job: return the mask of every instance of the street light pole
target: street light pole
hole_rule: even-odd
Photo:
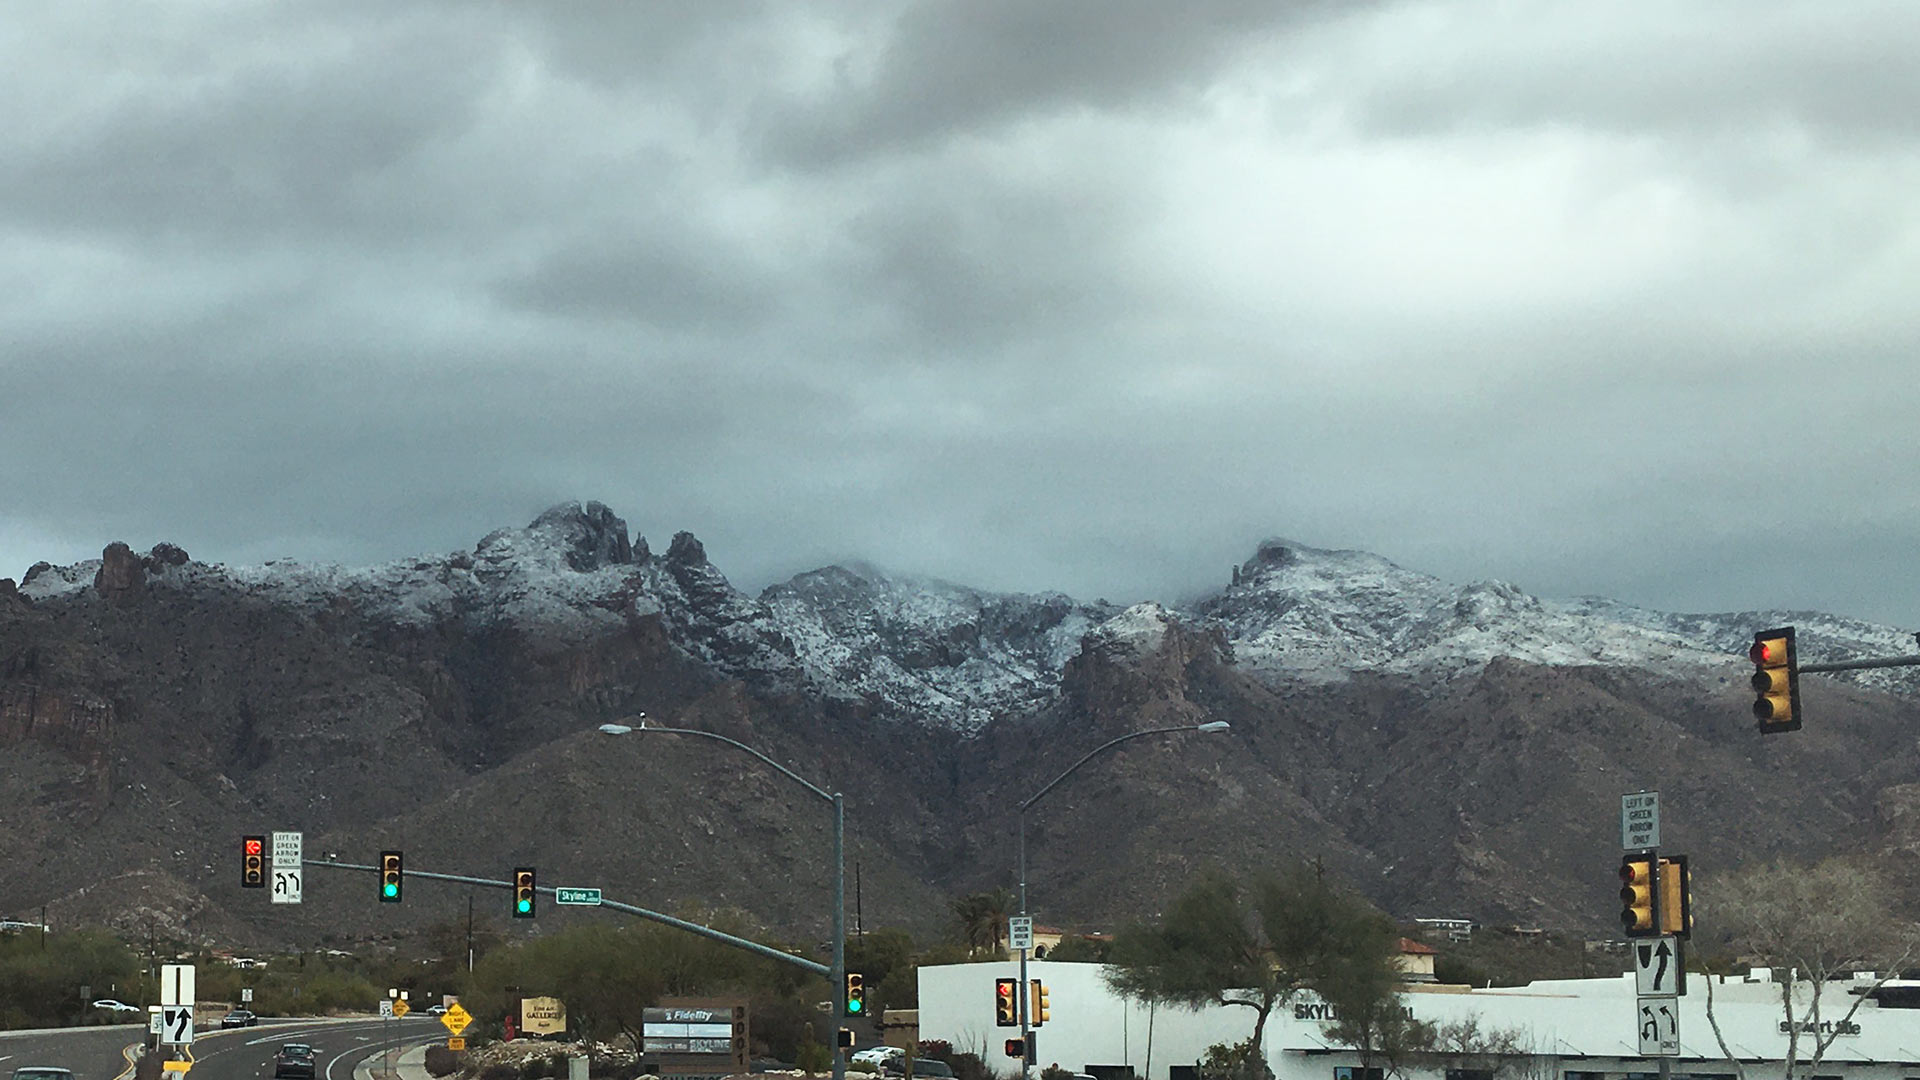
[[[1028,810],[1070,775],[1096,757],[1122,743],[1146,736],[1187,732],[1212,733],[1228,731],[1231,725],[1225,721],[1212,721],[1196,725],[1184,725],[1149,729],[1118,736],[1093,749],[1018,806],[1018,868],[1020,916],[1030,918],[1027,901],[1026,823]],[[1023,1062],[1022,1077],[1029,1076],[1034,1059],[1030,1013],[1033,995],[1028,973],[1029,948],[1021,948],[1020,956],[1018,995]]]
[[[652,726],[643,721],[637,726],[622,724],[603,724],[599,730],[611,735],[624,735],[634,731],[703,737],[722,742],[750,754],[831,804],[833,812],[832,855],[834,874],[832,916],[831,994],[834,1000],[844,1003],[846,980],[845,945],[844,798],[840,792],[830,793],[803,778],[767,755],[735,739],[706,730]],[[845,1080],[846,1056],[836,1037],[833,1052],[832,1080]]]

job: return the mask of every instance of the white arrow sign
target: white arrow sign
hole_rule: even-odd
[[[271,902],[282,904],[298,904],[302,902],[302,869],[296,866],[291,868],[276,867],[271,871],[273,876]]]
[[[1671,997],[1685,993],[1684,951],[1678,938],[1673,936],[1638,940],[1633,947],[1638,997]]]
[[[161,1020],[161,1041],[170,1044],[190,1044],[194,1038],[193,1021],[194,1005],[190,1002],[182,1005],[167,1005],[162,1007]]]
[[[1639,1048],[1642,1056],[1677,1056],[1681,1053],[1678,1029],[1678,1004],[1676,999],[1666,998],[1638,998]]]

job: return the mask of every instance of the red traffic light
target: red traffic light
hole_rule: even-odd
[[[245,854],[250,855],[258,855],[262,854],[263,846],[261,839],[249,837],[245,842]]]

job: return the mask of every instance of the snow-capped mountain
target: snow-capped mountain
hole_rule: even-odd
[[[523,528],[491,532],[471,551],[355,569],[283,561],[232,567],[193,562],[167,544],[138,561],[146,587],[157,591],[228,590],[310,614],[344,602],[366,617],[411,629],[456,621],[468,629],[509,628],[562,641],[582,641],[656,618],[674,645],[701,663],[758,686],[802,686],[884,717],[976,733],[995,715],[1019,715],[1043,707],[1058,694],[1066,664],[1087,647],[1150,651],[1169,622],[1223,633],[1239,666],[1264,682],[1338,682],[1358,672],[1460,675],[1504,657],[1549,667],[1611,666],[1696,678],[1737,663],[1753,630],[1790,621],[1801,628],[1803,654],[1835,659],[1911,651],[1911,636],[1891,628],[1811,613],[1667,614],[1599,599],[1544,600],[1503,582],[1451,584],[1364,552],[1323,550],[1284,540],[1264,541],[1223,590],[1186,608],[1080,602],[1061,594],[1002,594],[855,565],[815,569],[751,596],[733,587],[691,534],[681,532],[658,557],[606,506],[594,502],[555,506]],[[51,602],[95,586],[104,573],[101,559],[63,567],[36,564],[19,591],[31,600]],[[1911,686],[1903,672],[1865,677],[1879,687]]]

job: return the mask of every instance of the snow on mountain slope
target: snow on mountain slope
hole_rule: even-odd
[[[1079,650],[1081,640],[1112,608],[1081,604],[1059,593],[1035,596],[988,593],[932,579],[888,576],[867,565],[816,569],[764,590],[760,600],[795,648],[797,659],[818,677],[862,698],[884,700],[906,712],[967,731],[978,730],[995,714],[1021,711],[1044,703],[1057,691],[1061,669]]]
[[[196,563],[169,546],[145,558],[145,588],[160,594],[216,589],[313,614],[343,604],[367,618],[411,629],[458,623],[470,630],[510,627],[563,645],[625,630],[636,620],[657,619],[678,648],[720,672],[760,687],[797,688],[866,707],[876,717],[974,732],[995,715],[1017,715],[1044,705],[1058,693],[1062,670],[1084,647],[1151,654],[1171,621],[1218,625],[1239,664],[1268,681],[1339,681],[1358,671],[1455,674],[1506,656],[1543,665],[1605,665],[1647,669],[1684,677],[1720,676],[1739,669],[1753,631],[1790,622],[1799,627],[1803,658],[1842,659],[1913,652],[1912,637],[1895,629],[1813,613],[1667,614],[1600,599],[1543,600],[1499,581],[1456,586],[1364,552],[1323,550],[1282,540],[1265,541],[1224,590],[1184,610],[1145,603],[1126,609],[1057,594],[1001,594],[854,565],[811,570],[752,597],[731,586],[690,533],[677,534],[665,555],[653,555],[641,537],[629,542],[625,523],[600,503],[564,503],[522,528],[497,530],[466,552],[358,568],[279,561],[251,567]],[[63,567],[36,564],[19,591],[37,603],[80,603],[90,596],[100,559]],[[1867,685],[1920,692],[1920,677],[1905,670],[1860,676]]]
[[[1282,540],[1269,540],[1237,570],[1229,588],[1197,605],[1195,614],[1224,624],[1239,664],[1267,677],[1332,681],[1358,670],[1450,672],[1478,668],[1498,656],[1547,665],[1602,664],[1697,672],[1727,662],[1726,653],[1707,643],[1669,629],[1565,609],[1498,581],[1455,586],[1364,552],[1322,550]]]

